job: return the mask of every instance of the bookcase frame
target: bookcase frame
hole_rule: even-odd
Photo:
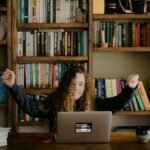
[[[91,47],[92,41],[92,25],[91,21],[92,17],[92,10],[91,5],[92,7],[92,1],[90,0],[88,0],[89,5],[88,8],[88,13],[89,11],[88,18],[88,22],[84,23],[32,23],[18,24],[17,21],[17,10],[16,8],[17,0],[12,0],[12,29],[13,27],[12,34],[12,60],[13,58],[12,65],[13,71],[16,72],[16,64],[22,63],[26,64],[27,63],[44,63],[63,62],[67,63],[72,62],[72,63],[81,62],[87,62],[88,66],[87,64],[88,73],[91,74],[92,74],[92,45]],[[88,45],[88,55],[86,56],[36,56],[38,57],[32,56],[20,56],[20,57],[16,55],[17,43],[17,31],[21,31],[32,30],[35,29],[81,29],[81,30],[85,29],[88,31],[88,35],[90,36],[87,37]],[[13,131],[18,131],[20,125],[21,126],[40,126],[47,125],[47,122],[45,121],[31,122],[18,122],[17,111],[17,106],[15,102],[13,102],[13,126],[12,124]],[[26,93],[28,94],[33,93],[31,94],[36,94],[40,93],[47,94],[55,89],[37,89],[31,88],[29,89],[25,89]]]
[[[119,47],[112,48],[110,47],[106,48],[94,47],[93,44],[93,37],[94,37],[93,33],[94,29],[93,25],[93,21],[98,20],[107,20],[105,21],[114,20],[148,20],[150,19],[150,15],[146,14],[115,14],[111,15],[107,14],[102,15],[96,14],[92,14],[93,10],[93,0],[88,0],[89,6],[88,22],[86,23],[75,23],[71,24],[65,23],[35,23],[17,24],[17,16],[16,1],[18,0],[12,0],[12,13],[13,15],[11,16],[12,20],[12,68],[15,72],[16,68],[16,64],[19,63],[35,63],[39,62],[43,63],[56,62],[88,62],[88,71],[91,76],[93,76],[93,53],[96,52],[119,52],[148,52],[150,51],[150,47]],[[17,57],[16,55],[17,41],[17,31],[21,31],[33,29],[77,29],[87,29],[88,31],[88,56],[81,57],[81,56],[76,57],[70,56],[57,56],[51,57],[53,56],[47,57],[48,56],[33,57],[29,56],[27,57],[21,56],[23,57]],[[18,127],[21,126],[42,126],[48,123],[46,122],[22,122],[18,122],[17,111],[17,106],[15,102],[13,102],[13,121],[12,128],[13,126],[13,131],[18,131]],[[113,115],[116,115],[135,116],[145,116],[150,115],[150,112],[146,111],[142,112],[143,111],[136,112],[124,111],[120,111]],[[26,93],[31,93],[36,94],[41,93],[46,94],[51,91],[48,90],[50,89],[35,89],[31,88],[33,89],[25,89]],[[55,89],[51,89],[52,92]]]
[[[11,0],[6,0],[5,4],[3,6],[3,3],[0,7],[0,12],[5,15],[6,15],[6,39],[4,40],[0,40],[0,46],[4,46],[7,48],[5,49],[7,54],[5,59],[8,61],[6,61],[7,65],[6,63],[6,68],[12,69],[11,68],[11,38],[12,40],[11,35]],[[12,125],[12,100],[11,102],[10,97],[8,94],[8,100],[6,104],[0,104],[0,109],[6,109],[7,111],[7,125],[10,126]]]

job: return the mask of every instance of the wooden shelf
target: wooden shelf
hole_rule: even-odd
[[[150,14],[94,14],[93,16],[93,20],[141,20],[150,19]]]
[[[134,115],[139,116],[146,116],[144,115],[149,116],[150,116],[150,111],[120,111],[116,113],[113,114],[115,115],[119,115],[130,116],[134,116],[132,115],[136,116]]]
[[[5,6],[0,6],[0,12],[7,12],[7,7]]]
[[[53,24],[47,23],[29,23],[27,24],[17,24],[17,29],[20,30],[25,30],[29,29],[33,30],[38,29],[47,29],[45,30],[54,29],[77,29],[84,28],[88,28],[88,23],[76,23],[72,24],[60,23],[51,23]]]
[[[0,45],[6,45],[7,43],[7,41],[5,40],[0,40]]]
[[[29,94],[48,94],[56,90],[57,89],[51,89],[53,88],[48,89],[40,88],[31,88],[29,89],[25,89],[26,93]]]
[[[21,126],[49,126],[49,122],[44,120],[45,121],[30,121],[18,122],[18,125]]]
[[[55,57],[51,56],[42,56],[38,57],[27,56],[23,57],[17,57],[17,63],[39,63],[39,59],[40,61],[40,63],[46,63],[53,62],[57,62],[57,63],[61,61],[62,62],[84,62],[88,61],[88,57],[86,56],[53,56]]]
[[[93,47],[93,52],[150,52],[150,47],[110,47],[106,48],[96,47],[94,49]]]
[[[7,104],[0,103],[0,108],[7,108]]]

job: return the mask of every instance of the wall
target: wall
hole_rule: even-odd
[[[150,53],[142,52],[144,53],[139,52],[135,53],[123,52],[125,53],[113,52],[95,52],[93,56],[93,73],[94,77],[101,77],[110,78],[108,77],[117,78],[121,78],[119,77],[127,78],[128,75],[134,73],[138,73],[140,76],[140,81],[141,79],[144,83],[146,89],[148,92],[147,83],[147,78],[150,78]],[[113,116],[112,126],[113,130],[116,126],[124,126],[133,125],[131,126],[138,125],[150,125],[150,120],[149,122],[150,116]]]
[[[150,63],[150,53],[140,53],[142,52],[136,53],[131,53],[123,52],[125,53],[113,52],[95,52],[93,56],[93,73],[94,77],[103,77],[107,78],[111,77],[118,78],[122,77],[126,79],[129,74],[138,73],[140,76],[140,80],[142,80],[143,81],[146,88],[147,90],[147,78],[150,78],[150,67],[149,69]]]

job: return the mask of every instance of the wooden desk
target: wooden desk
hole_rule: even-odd
[[[112,133],[110,143],[98,144],[57,144],[50,142],[50,136],[47,134],[40,134],[16,133],[12,133],[14,134],[10,134],[8,140],[8,146],[6,147],[0,148],[0,150],[150,150],[150,142],[146,143],[138,143],[136,140],[136,135],[133,133]]]

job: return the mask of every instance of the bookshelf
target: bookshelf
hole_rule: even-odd
[[[17,66],[22,64],[26,65],[31,64],[36,64],[40,63],[43,64],[52,64],[63,63],[67,64],[72,63],[87,63],[87,69],[90,75],[93,76],[97,75],[98,77],[102,75],[102,77],[116,77],[118,78],[123,77],[127,77],[126,71],[129,75],[133,67],[127,67],[127,70],[125,71],[119,68],[113,71],[113,67],[110,67],[109,73],[104,69],[102,69],[107,61],[108,66],[113,64],[114,59],[116,62],[116,55],[119,63],[122,63],[122,57],[137,57],[133,60],[141,59],[145,61],[141,65],[139,61],[136,66],[140,65],[143,69],[146,64],[147,68],[148,68],[150,53],[149,55],[150,46],[142,46],[134,47],[130,46],[118,47],[119,46],[113,47],[109,47],[105,48],[98,46],[94,46],[94,21],[102,21],[106,22],[110,21],[127,23],[128,22],[139,22],[144,21],[148,22],[150,19],[150,14],[92,14],[93,0],[87,0],[88,4],[87,6],[87,20],[81,23],[77,22],[69,22],[65,23],[60,21],[59,23],[53,22],[50,23],[46,22],[20,22],[18,24],[18,19],[17,2],[20,2],[20,0],[12,0],[12,11],[11,11],[13,15],[11,16],[12,20],[12,38],[11,36],[12,42],[12,60],[11,64],[13,69],[17,76],[16,75],[17,81],[19,77],[17,71]],[[38,55],[31,56],[27,56],[26,53],[20,56],[17,55],[18,46],[17,40],[18,42],[18,32],[30,32],[36,31],[51,31],[72,32],[81,31],[86,30],[88,35],[87,38],[88,47],[87,45],[87,55],[79,56],[81,55],[71,56],[62,55],[58,56],[57,55],[51,56],[36,56]],[[19,127],[28,126],[45,126],[49,123],[45,121],[26,121],[22,122],[18,120],[18,110],[17,105],[13,102],[13,124],[12,126],[14,131],[18,131]],[[25,88],[26,94],[47,94],[56,89],[52,87],[46,88],[42,88],[40,87],[36,88],[31,87],[29,88]],[[132,111],[121,111],[114,114],[117,116],[149,116],[150,112],[148,111],[130,112]],[[150,73],[148,69],[145,69],[141,74],[146,86],[146,81],[147,77]],[[4,45],[8,43],[4,40],[0,41],[0,45]],[[4,12],[7,9],[3,7],[1,8]],[[96,68],[101,68],[99,73]],[[138,71],[135,67],[134,72]],[[83,0],[79,2],[85,2],[86,0]],[[124,73],[121,73],[117,70],[120,70]],[[106,59],[110,59],[109,61]]]
[[[129,40],[133,41],[133,38],[145,38],[144,35],[140,35],[140,34],[144,34],[146,33],[141,33],[142,27],[142,23],[144,22],[148,27],[149,25],[150,15],[148,14],[107,14],[103,13],[105,14],[92,14],[93,30],[93,60],[95,60],[96,59],[100,61],[93,61],[93,71],[95,71],[94,66],[96,69],[97,63],[102,64],[103,64],[103,68],[104,68],[109,65],[110,69],[102,69],[101,72],[98,72],[94,73],[94,76],[100,76],[108,78],[112,78],[115,76],[116,78],[125,77],[128,75],[124,72],[134,72],[138,72],[138,70],[140,75],[141,75],[140,79],[143,80],[145,86],[148,94],[147,81],[148,83],[147,79],[149,75],[150,71],[147,69],[139,70],[138,67],[139,66],[142,68],[146,67],[149,63],[148,58],[146,61],[146,57],[149,58],[150,46],[148,45],[149,41],[148,40],[147,45],[141,44],[143,42],[139,41],[141,42],[135,40],[137,45],[129,45],[128,43],[124,45],[117,45],[119,41],[116,42],[119,38],[114,35],[112,35],[116,37],[114,41],[113,37],[107,37],[106,31],[107,32],[115,32],[112,34],[115,34],[116,30],[117,27],[118,29],[118,24],[122,24],[135,23],[140,23],[140,31],[137,31],[138,29],[134,32],[141,32],[139,33],[131,33],[136,37],[130,37],[126,34],[129,30],[129,26],[127,26],[127,29],[125,33],[125,40]],[[114,114],[117,116],[149,116],[150,112],[148,111],[121,111]],[[107,43],[107,38],[109,38],[110,42],[112,42],[111,44],[109,43],[108,47],[104,47],[100,44],[102,40],[103,37],[97,37],[96,32],[101,36],[102,34],[100,30],[104,30],[105,32],[105,40]],[[137,63],[137,67],[132,70],[131,66],[136,67],[132,64],[131,64],[130,68],[128,63],[122,61],[127,61],[122,57],[128,57],[128,56],[132,58],[129,58],[135,60]],[[109,30],[109,31],[106,30],[108,22],[112,23],[113,21],[113,31]],[[141,61],[144,60],[143,63],[137,62],[137,60],[134,56],[140,58]],[[147,31],[143,31],[146,32],[147,38],[149,38],[149,29],[147,26]],[[116,66],[119,66],[118,69],[121,66],[122,73],[118,71]],[[128,64],[128,66],[124,69],[127,71],[122,71],[124,70],[122,66],[124,66],[127,64]],[[116,65],[115,63],[117,62],[121,64],[121,65]],[[99,68],[102,68],[102,65],[100,65]],[[110,68],[115,65],[113,69]],[[108,73],[108,70],[111,72],[112,73]]]
[[[4,27],[4,35],[5,36],[1,37],[0,42],[0,71],[2,72],[7,68],[11,68],[11,2],[10,0],[6,0],[6,1],[3,2],[5,3],[1,3],[0,6],[0,15],[2,20],[0,21],[4,22],[1,24],[1,27]],[[0,103],[0,109],[3,109],[7,111],[7,126],[11,126],[12,122],[12,118],[11,113],[12,115],[11,111],[12,113],[11,101],[9,99],[9,95],[7,95],[7,99],[6,101],[8,102],[4,103]],[[3,30],[2,31],[3,33]]]
[[[86,64],[85,66],[90,74],[92,74],[92,53],[91,48],[92,42],[91,44],[92,38],[92,26],[91,21],[92,17],[91,10],[92,2],[89,0],[85,0],[79,1],[81,0],[57,1],[38,1],[37,8],[37,12],[40,11],[42,6],[44,7],[47,6],[45,2],[50,2],[51,6],[53,5],[53,9],[54,13],[50,20],[49,19],[43,20],[44,16],[42,18],[37,14],[36,22],[32,20],[34,16],[30,17],[30,11],[28,12],[28,21],[21,18],[21,16],[19,20],[19,15],[25,15],[21,13],[18,13],[20,8],[16,7],[23,2],[19,0],[12,0],[12,29],[13,27],[12,34],[12,58],[13,60],[12,67],[16,75],[17,80],[19,81],[18,77],[17,69],[18,65],[27,65],[32,64],[29,66],[35,65],[39,63],[43,65],[48,64],[68,64],[70,63],[75,64],[79,63],[80,64]],[[27,34],[27,32],[41,32],[39,33],[42,37],[43,31],[45,35],[46,33],[46,37],[50,34],[52,38],[53,34],[48,32],[54,32],[55,35],[59,34],[58,38],[61,37],[65,34],[69,35],[70,33],[75,36],[84,34],[82,37],[87,47],[85,52],[76,54],[76,53],[70,55],[62,52],[59,56],[57,53],[51,55],[47,55],[47,53],[41,56],[40,54],[33,54],[28,57],[26,52],[22,55],[17,55],[19,49],[17,44],[18,38],[18,31],[22,34]],[[13,102],[13,130],[18,132],[19,127],[26,126],[43,126],[49,123],[45,121],[26,121],[22,122],[18,120],[18,110],[17,105]],[[42,88],[40,87],[36,88],[32,86],[28,88],[24,87],[27,94],[47,94],[55,90],[55,87]],[[68,5],[75,11],[75,7],[81,8],[84,12],[83,14],[84,18],[81,22],[64,20],[64,17],[71,15],[66,18],[73,18],[76,16],[74,11],[69,11],[69,13],[64,12],[69,10]],[[29,11],[30,7],[27,1],[24,1],[25,3],[20,7],[27,7]],[[55,15],[55,9],[60,6],[61,13],[57,11]],[[62,7],[58,3],[61,2],[61,5],[64,6],[62,11]],[[64,50],[62,46],[59,50]],[[46,7],[47,12],[52,10],[47,10],[48,7]],[[25,10],[24,13],[27,13]],[[29,6],[28,8],[26,4]],[[32,3],[31,6],[32,8]],[[35,15],[34,18],[35,20]]]

